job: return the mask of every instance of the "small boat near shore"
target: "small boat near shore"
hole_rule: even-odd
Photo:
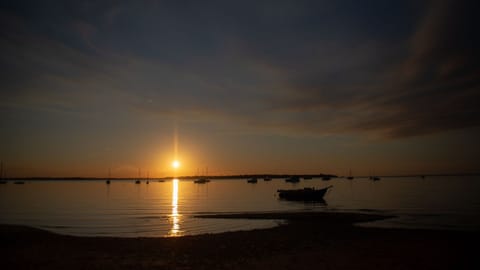
[[[311,188],[307,188],[291,190],[277,190],[279,198],[282,199],[293,201],[323,201],[323,198],[326,193],[329,189],[333,187],[334,186],[328,186],[328,187],[320,189]]]
[[[251,184],[256,183],[258,182],[257,178],[254,177],[249,179],[248,178],[247,183],[253,183]]]

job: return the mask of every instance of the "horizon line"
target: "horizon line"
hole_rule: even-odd
[[[320,173],[318,174],[268,174],[262,173],[260,174],[244,174],[222,175],[189,175],[177,176],[155,177],[102,177],[80,176],[70,176],[66,177],[58,176],[53,177],[51,176],[42,176],[20,177],[10,177],[2,178],[2,180],[27,179],[34,180],[98,180],[102,179],[117,180],[129,180],[170,179],[185,179],[204,178],[227,179],[235,179],[252,177],[263,178],[261,177],[281,178],[294,176],[305,177],[320,177],[327,176],[335,178],[343,178],[348,176],[346,175],[340,175]],[[351,175],[355,178],[367,178],[371,176],[384,177],[413,177],[454,176],[473,176],[480,175],[480,172],[455,172],[451,173],[420,174],[402,174],[380,175],[357,175],[359,176]]]

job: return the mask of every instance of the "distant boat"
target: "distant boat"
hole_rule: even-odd
[[[299,189],[291,190],[277,190],[280,199],[288,200],[293,201],[323,201],[323,198],[326,193],[332,186],[328,186],[328,187],[322,189],[308,188]]]
[[[346,178],[349,180],[353,180],[354,178],[352,175],[351,170],[349,170],[349,176]]]
[[[138,180],[135,181],[135,184],[139,184],[142,182],[140,181],[141,175],[141,171],[139,167],[138,172]]]
[[[264,177],[263,180],[266,181],[270,181],[273,179],[270,177]]]
[[[254,177],[249,179],[248,178],[247,183],[257,183],[258,182],[257,178]]]
[[[379,181],[380,179],[380,177],[374,176],[373,176],[370,178],[374,181]]]
[[[329,176],[323,176],[322,179],[323,181],[327,181],[331,180],[331,177]]]
[[[110,184],[111,174],[111,170],[109,167],[108,176],[108,180],[107,178],[106,183],[107,185]]]
[[[159,179],[158,182],[165,182],[165,180],[163,179]]]
[[[297,176],[292,176],[290,177],[286,179],[285,178],[285,182],[293,183],[297,183],[300,182],[300,178]]]
[[[194,183],[199,184],[204,184],[210,182],[210,180],[205,178],[200,178],[196,180],[194,180]]]
[[[306,180],[310,180],[313,178],[310,176],[304,176],[303,179]]]
[[[208,174],[208,165],[205,169],[205,177],[199,177],[201,178],[194,180],[194,183],[199,184],[204,184],[210,182],[210,180],[206,178],[206,177]],[[199,171],[197,168],[197,176],[199,172]]]
[[[22,181],[15,181],[14,184],[22,184],[22,185],[26,183]]]

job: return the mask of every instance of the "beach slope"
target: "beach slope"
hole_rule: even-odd
[[[474,269],[479,266],[474,249],[480,239],[478,232],[363,228],[351,225],[354,223],[374,220],[385,217],[371,215],[328,213],[289,213],[261,214],[262,213],[213,216],[208,218],[268,218],[289,220],[287,224],[275,228],[171,238],[133,238],[77,237],[60,235],[29,227],[9,225],[0,225],[0,252],[2,259],[2,269],[250,269],[409,269]]]

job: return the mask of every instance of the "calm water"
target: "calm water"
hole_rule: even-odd
[[[256,184],[247,184],[245,180],[214,180],[207,184],[195,184],[190,180],[174,180],[163,182],[150,181],[148,185],[144,182],[138,185],[130,181],[113,181],[109,186],[103,181],[26,181],[25,185],[5,184],[0,185],[0,223],[29,225],[65,234],[99,236],[174,236],[248,229],[274,226],[283,221],[204,219],[195,218],[192,216],[199,213],[236,212],[293,211],[323,211],[376,212],[398,215],[398,218],[362,225],[365,226],[480,230],[480,177],[464,177],[387,178],[374,182],[367,179],[333,179],[325,182],[320,179],[304,180],[297,184],[285,183],[283,179],[275,179],[269,182],[260,181]],[[309,204],[281,201],[276,198],[276,189],[311,187],[324,187],[328,185],[334,186],[325,196],[326,204]]]

